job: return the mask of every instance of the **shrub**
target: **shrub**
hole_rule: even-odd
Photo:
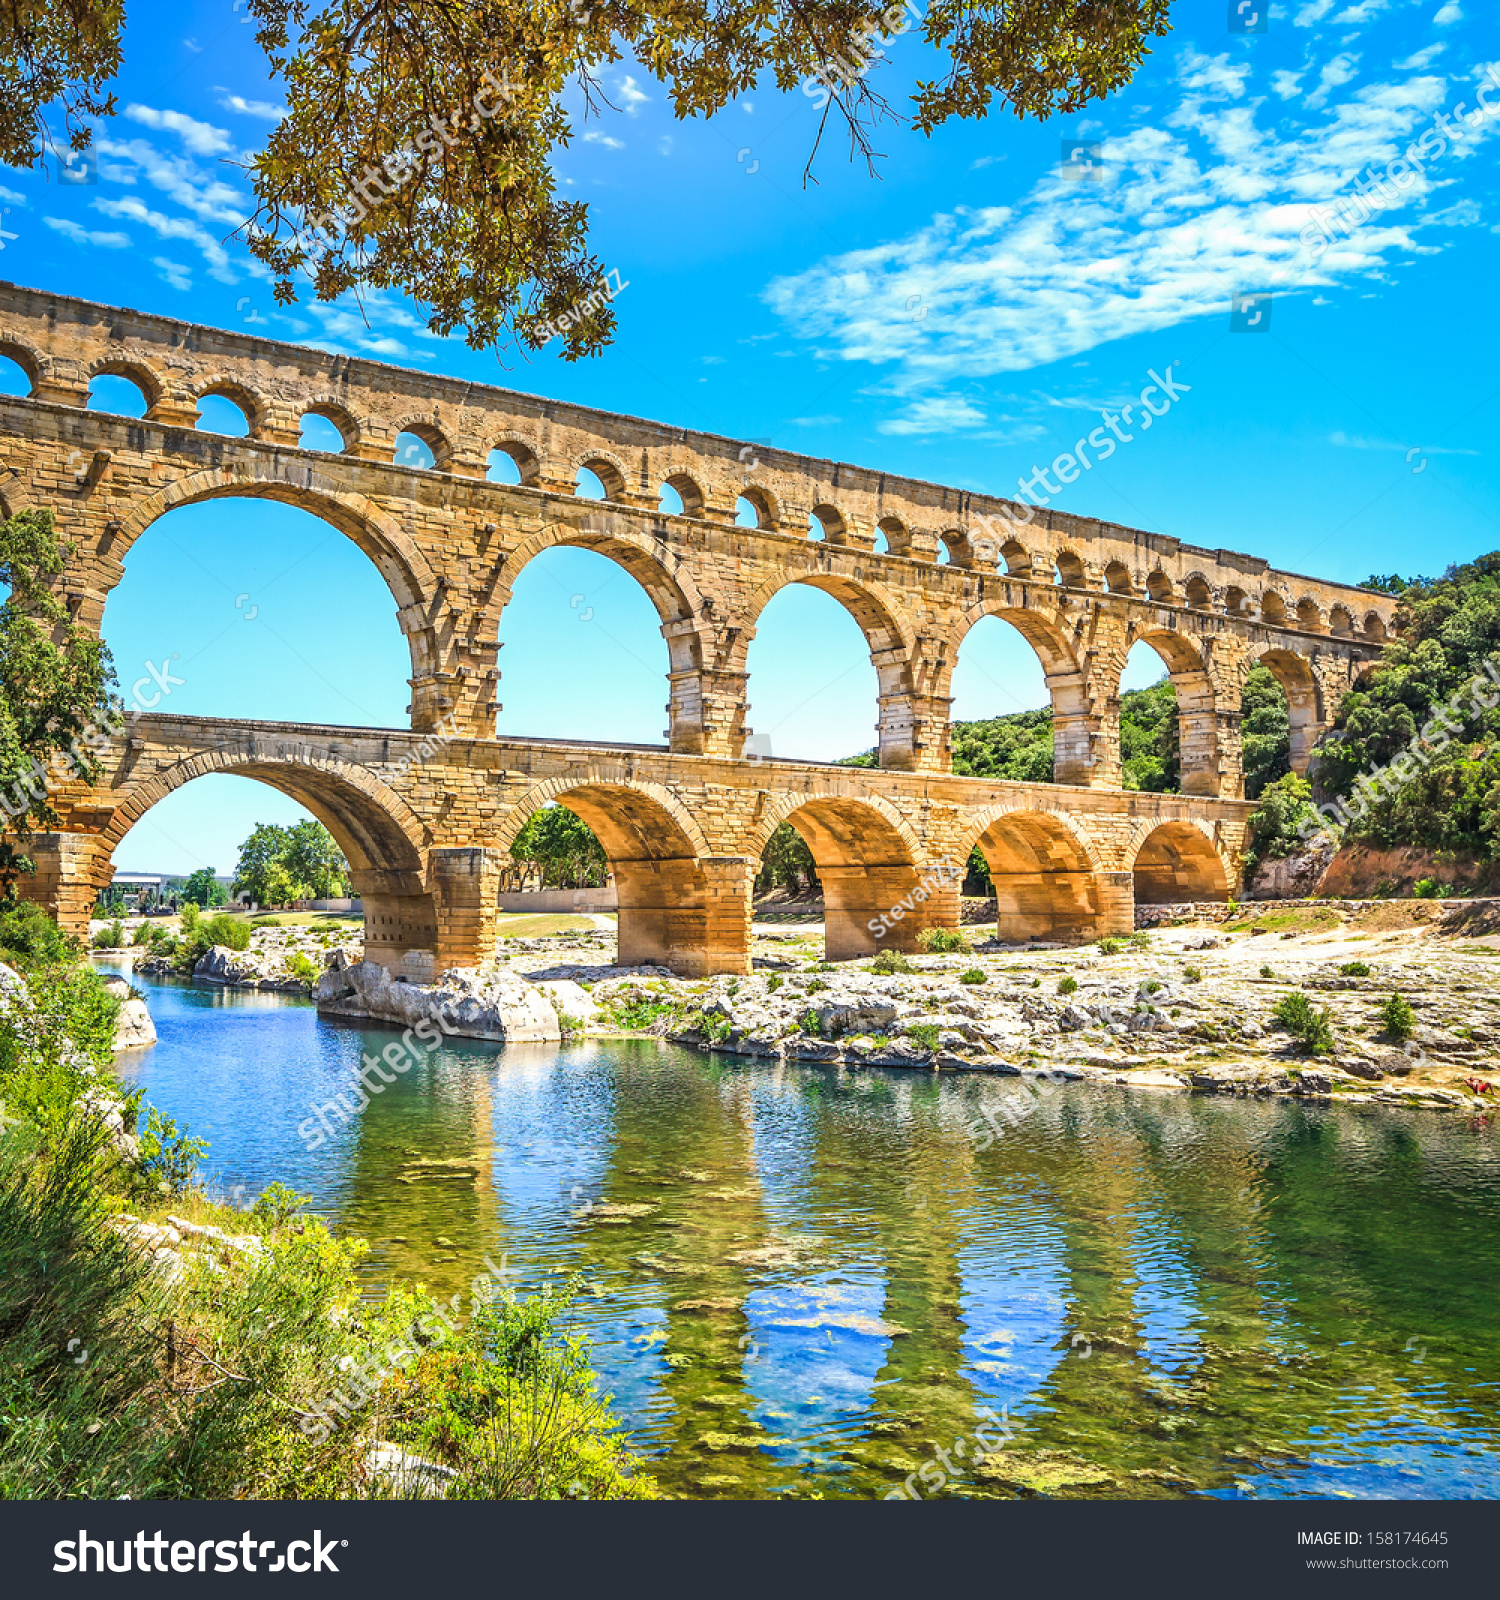
[[[1141,987],[1143,993],[1149,996],[1157,994],[1162,990],[1164,986],[1161,981],[1154,978],[1151,978],[1144,981]]]
[[[187,901],[182,904],[180,911],[180,924],[182,933],[185,938],[189,938],[197,931],[201,918],[201,910],[195,902]]]
[[[914,1023],[906,1026],[904,1030],[905,1036],[920,1049],[929,1052],[935,1052],[939,1047],[939,1025],[928,1023]]]
[[[774,993],[781,987],[784,981],[783,975],[779,974],[773,974],[768,978],[767,985],[768,993]]]
[[[1258,806],[1249,819],[1250,846],[1246,858],[1246,883],[1250,879],[1261,861],[1291,855],[1303,848],[1304,831],[1322,825],[1312,803],[1312,789],[1308,779],[1289,773],[1268,784],[1261,793]]]
[[[0,907],[0,951],[11,957],[21,958],[21,963],[57,961],[72,953],[74,944],[47,915],[40,905],[30,902],[15,902]]]
[[[806,992],[810,994],[819,992],[828,989],[830,986],[827,981],[821,978],[815,977],[806,982],[804,987]]]
[[[1265,964],[1260,967],[1259,976],[1265,979],[1275,979],[1276,975],[1273,968],[1269,964]]]
[[[1352,961],[1341,965],[1339,971],[1341,976],[1352,977],[1367,977],[1371,975],[1372,970],[1369,965],[1361,961]]]
[[[1414,1010],[1409,1001],[1398,992],[1394,992],[1381,1005],[1379,1013],[1384,1033],[1390,1038],[1398,1042],[1403,1042],[1411,1038],[1415,1030],[1416,1019]]]
[[[971,947],[960,930],[929,928],[921,931],[918,937],[918,946],[923,952],[932,953],[970,952]]]
[[[976,967],[968,969],[959,975],[959,983],[973,985],[985,983],[988,977],[983,970]]]
[[[207,1141],[190,1135],[156,1107],[151,1105],[148,1109],[147,1121],[140,1135],[140,1174],[148,1189],[175,1195],[181,1193],[193,1184],[199,1163],[209,1148]],[[138,1099],[131,1106],[139,1106]]]
[[[251,929],[248,923],[221,912],[201,924],[201,931],[208,939],[210,945],[226,947],[237,952],[247,950],[251,942]]]
[[[288,967],[292,976],[311,985],[316,985],[320,976],[319,970],[308,956],[300,952],[295,952],[288,958]]]
[[[273,1181],[258,1197],[251,1209],[250,1215],[272,1229],[281,1226],[303,1210],[311,1201],[311,1196],[296,1191],[278,1181]]]
[[[1203,981],[1203,973],[1201,969],[1194,965],[1188,965],[1183,970],[1184,979],[1191,983],[1198,983]]]
[[[1271,1019],[1296,1038],[1307,1053],[1318,1056],[1331,1054],[1335,1047],[1330,1011],[1325,1007],[1321,1012],[1315,1011],[1306,994],[1299,990],[1283,996],[1273,1009]]]
[[[1099,954],[1106,956],[1112,956],[1118,954],[1123,947],[1122,940],[1108,937],[1098,940],[1097,947]]]
[[[877,974],[888,975],[910,973],[912,969],[909,961],[900,951],[887,947],[878,952],[872,964],[871,970]]]
[[[125,931],[121,922],[117,920],[95,933],[92,943],[94,949],[115,949],[124,947]]]
[[[1077,979],[1070,974],[1060,979],[1057,985],[1057,994],[1066,996],[1075,993],[1078,987]]]
[[[1151,937],[1148,932],[1141,930],[1135,932],[1130,935],[1127,942],[1130,948],[1139,950],[1149,948],[1151,943]]]
[[[620,1001],[604,1010],[605,1019],[612,1025],[626,1031],[646,1031],[660,1018],[672,1012],[675,1008],[671,1003],[652,999],[648,996],[638,994]]]
[[[283,926],[282,920],[274,916],[258,916],[250,920],[249,927],[253,929],[266,927],[279,928]]]

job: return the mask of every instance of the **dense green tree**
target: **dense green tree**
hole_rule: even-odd
[[[247,229],[248,249],[272,271],[281,303],[308,289],[326,301],[358,288],[392,288],[426,305],[435,332],[464,328],[471,345],[490,345],[508,329],[526,347],[546,343],[550,321],[581,307],[602,277],[602,265],[589,251],[587,205],[556,197],[556,154],[574,137],[573,110],[611,111],[600,76],[611,63],[632,57],[664,85],[678,118],[709,116],[762,83],[790,92],[824,74],[814,146],[830,119],[871,162],[873,129],[884,118],[908,123],[927,136],[953,118],[983,118],[997,102],[1023,118],[1077,113],[1129,82],[1153,38],[1168,32],[1169,0],[932,0],[909,6],[864,0],[584,0],[248,0],[277,96],[288,108],[248,167],[259,209]],[[53,145],[44,114],[59,107],[74,145],[88,145],[91,121],[113,113],[106,89],[120,61],[121,0],[36,0],[7,12],[0,47],[0,161],[33,167]],[[905,112],[888,103],[878,87],[895,68],[876,59],[872,36],[914,28],[946,62],[932,80],[917,80]],[[562,332],[566,357],[595,353],[611,335],[615,318],[606,298]]]
[[[219,882],[211,867],[202,867],[193,872],[182,885],[179,897],[181,901],[190,901],[201,908],[212,908],[227,904],[228,894],[223,884]]]
[[[1399,634],[1383,648],[1380,661],[1341,702],[1333,732],[1319,744],[1312,773],[1316,798],[1328,805],[1324,815],[1347,822],[1349,835],[1380,846],[1415,845],[1492,859],[1500,858],[1500,553],[1492,553],[1433,578],[1414,579],[1402,589],[1396,620]]]
[[[543,887],[560,888],[601,887],[607,880],[608,862],[602,845],[597,836],[583,819],[562,805],[550,804],[532,814],[511,845],[511,856],[519,863],[540,872]]]
[[[293,879],[285,864],[291,846],[290,829],[281,825],[258,823],[241,846],[232,888],[236,896],[246,892],[258,906],[279,905],[299,897],[305,886]]]
[[[293,880],[308,887],[311,898],[325,898],[343,894],[348,874],[348,863],[342,850],[324,825],[308,817],[288,829],[288,847],[281,862]]]
[[[1010,714],[986,720],[954,723],[951,735],[954,773],[961,775],[1038,782],[1052,782],[1053,750],[1051,708]]]
[[[1312,803],[1312,787],[1307,779],[1288,772],[1265,785],[1259,797],[1259,803],[1249,820],[1250,844],[1245,865],[1245,876],[1247,883],[1262,860],[1284,857],[1301,849],[1317,819]]]
[[[1120,696],[1120,724],[1122,788],[1148,792],[1177,793],[1180,789],[1179,713],[1175,690],[1168,676],[1145,689],[1127,691]]]
[[[1285,692],[1270,670],[1258,664],[1248,674],[1242,704],[1243,716],[1241,726],[1242,753],[1246,799],[1257,800],[1268,785],[1290,773],[1290,716]]]
[[[115,678],[109,652],[100,640],[72,622],[53,585],[63,570],[69,547],[58,539],[51,510],[29,510],[0,522],[0,585],[8,591],[0,610],[0,847],[0,899],[14,897],[16,879],[35,870],[24,849],[36,827],[56,826],[58,818],[47,797],[48,768],[69,778],[97,776],[99,752],[106,748],[118,714],[109,696]]]
[[[754,893],[763,894],[775,889],[785,889],[794,894],[815,893],[820,889],[814,858],[802,836],[788,823],[783,822],[773,832],[765,848],[754,884]]]

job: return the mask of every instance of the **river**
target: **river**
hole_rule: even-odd
[[[1064,1086],[1029,1091],[1014,1080],[742,1061],[640,1040],[506,1047],[450,1040],[314,1150],[297,1129],[396,1034],[328,1022],[293,997],[136,978],[157,1022],[159,1044],[120,1061],[153,1103],[211,1143],[205,1167],[214,1185],[250,1200],[274,1179],[306,1193],[335,1229],[367,1236],[370,1292],[396,1276],[420,1279],[445,1298],[494,1262],[521,1291],[577,1277],[576,1317],[633,1442],[668,1492],[690,1496],[885,1496],[926,1464],[926,1496],[947,1453],[946,1495],[1007,1495],[1042,1463],[1066,1493],[1117,1496],[1492,1498],[1500,1493],[1500,1147],[1494,1127],[1456,1115]],[[1004,1451],[1025,1461],[1002,1482],[971,1471],[975,1421],[990,1410],[1015,1433]],[[986,1105],[1001,1135],[975,1137]]]

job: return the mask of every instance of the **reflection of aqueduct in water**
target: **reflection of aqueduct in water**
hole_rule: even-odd
[[[0,349],[31,377],[30,398],[0,398],[4,510],[50,505],[76,550],[65,583],[75,616],[96,628],[134,540],[171,507],[222,496],[275,498],[322,516],[359,544],[391,586],[411,651],[411,730],[387,731],[146,715],[115,746],[98,787],[67,786],[54,795],[64,826],[38,842],[36,892],[70,928],[83,926],[122,835],[156,801],[196,775],[227,770],[264,780],[304,803],[341,841],[364,901],[369,956],[413,976],[483,958],[492,947],[498,877],[513,837],[536,807],[556,799],[585,818],[603,840],[619,885],[621,962],[659,961],[685,972],[746,970],[752,878],[771,831],[786,820],[808,841],[826,891],[828,953],[837,959],[874,948],[869,920],[909,903],[889,942],[910,948],[922,927],[957,925],[958,881],[941,873],[979,845],[994,872],[1002,935],[1075,937],[1130,928],[1135,902],[1225,897],[1237,868],[1246,820],[1238,731],[1245,674],[1262,661],[1287,691],[1297,768],[1392,621],[1388,597],[1272,571],[1259,559],[1048,512],[996,548],[977,535],[1012,508],[1002,501],[519,394],[16,288],[0,286]],[[641,583],[659,611],[670,659],[667,746],[623,746],[494,737],[501,616],[517,576],[534,555],[565,543],[613,558]],[[794,581],[826,590],[862,627],[879,680],[879,770],[745,758],[746,653],[763,606]],[[949,682],[964,633],[987,615],[1011,621],[1041,657],[1054,706],[1055,786],[956,778],[949,770]],[[1128,650],[1145,640],[1166,660],[1180,703],[1183,795],[1121,791],[1117,689]],[[90,380],[103,373],[131,377],[147,398],[143,420],[85,410]],[[244,439],[193,431],[200,398],[232,398],[250,422]],[[335,423],[346,445],[338,456],[298,448],[300,419],[311,411]],[[434,453],[431,471],[393,464],[399,433],[415,433]],[[487,455],[499,447],[518,463],[519,486],[486,481]],[[583,466],[601,478],[606,500],[579,500],[573,489]],[[420,737],[445,720],[461,737],[440,745]],[[662,483],[681,496],[680,516],[658,510]],[[740,498],[754,506],[758,528],[735,525]],[[805,536],[809,512],[824,526],[822,541]]]

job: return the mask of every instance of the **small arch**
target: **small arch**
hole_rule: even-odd
[[[351,413],[341,406],[331,401],[316,401],[305,408],[299,422],[299,448],[331,454],[351,454],[359,442],[360,430]]]
[[[591,455],[578,464],[575,481],[577,485],[575,492],[580,498],[598,498],[618,502],[624,498],[627,486],[625,473],[618,463],[602,455]],[[592,492],[594,482],[600,490],[597,494]]]
[[[518,439],[502,439],[497,442],[487,455],[488,466],[487,477],[490,481],[535,486],[540,474],[541,467],[538,455],[527,443]]]
[[[671,514],[701,518],[704,514],[706,502],[703,490],[694,478],[685,473],[677,473],[668,478],[661,486],[662,498],[658,509]],[[669,491],[676,501],[676,511],[670,509],[668,499]]]
[[[142,418],[148,414],[151,402],[140,384],[133,378],[118,372],[102,372],[92,377],[89,385],[86,409],[119,416]]]
[[[1111,592],[1128,595],[1135,592],[1128,567],[1122,561],[1114,560],[1106,566],[1104,575],[1106,586]]]
[[[1323,632],[1323,615],[1321,609],[1315,600],[1310,597],[1305,597],[1298,602],[1296,609],[1297,625],[1301,631],[1312,632]]]
[[[845,543],[848,532],[848,525],[842,513],[835,507],[826,503],[815,505],[810,515],[809,537],[833,543]]]
[[[1100,901],[1096,855],[1070,822],[1052,812],[1007,809],[982,814],[976,836],[963,853],[963,860],[977,847],[985,859],[996,900],[997,937],[1008,943],[1037,939],[1085,940],[1097,936]]]
[[[1195,573],[1188,577],[1185,587],[1186,604],[1193,609],[1208,609],[1212,607],[1213,597],[1211,586],[1201,574]]]
[[[1251,614],[1249,597],[1241,587],[1230,585],[1225,592],[1225,612],[1227,616],[1244,618]]]
[[[142,362],[123,357],[106,357],[92,364],[89,370],[89,409],[110,410],[119,415],[145,415],[161,400],[164,390],[163,383],[154,371]],[[116,384],[101,385],[100,380],[124,380],[141,396],[145,410],[137,413],[128,390]],[[96,389],[109,398],[107,403],[95,403]],[[121,400],[130,408],[121,407]]]
[[[1056,560],[1057,581],[1059,585],[1071,588],[1086,588],[1087,579],[1085,564],[1076,553],[1064,550],[1058,553]]]
[[[451,444],[445,434],[429,421],[421,418],[401,420],[393,447],[392,458],[394,464],[420,470],[447,470],[452,458]]]
[[[1354,631],[1354,625],[1353,618],[1348,608],[1342,605],[1335,605],[1329,613],[1329,629],[1331,634],[1342,637],[1351,635]]]
[[[778,508],[769,493],[760,486],[747,486],[736,500],[736,525],[758,528],[764,531],[776,531],[779,527]]]
[[[909,528],[899,517],[887,516],[880,519],[877,524],[876,551],[881,548],[880,540],[884,539],[886,552],[893,555],[909,555],[911,548],[912,536]]]
[[[1147,580],[1147,592],[1150,599],[1158,603],[1169,604],[1175,600],[1175,591],[1172,581],[1165,572],[1158,568],[1151,573]]]
[[[1387,625],[1378,612],[1372,611],[1367,613],[1364,622],[1364,633],[1367,639],[1381,641],[1387,639],[1388,633]]]
[[[1136,905],[1158,905],[1208,901],[1223,902],[1229,898],[1229,881],[1224,862],[1211,839],[1193,823],[1169,820],[1149,828],[1134,852],[1131,863]]]
[[[1032,569],[1032,559],[1030,554],[1022,544],[1015,540],[1008,540],[1002,545],[1000,553],[1007,574],[1019,576],[1030,576]]]
[[[10,338],[0,338],[0,361],[5,364],[0,373],[0,392],[10,395],[29,398],[33,395],[40,380],[42,362],[36,352],[20,341]]]
[[[1273,589],[1263,590],[1260,600],[1261,620],[1269,626],[1285,626],[1287,618],[1287,610],[1285,600],[1279,592]]]
[[[231,437],[247,437],[251,431],[250,419],[242,407],[227,395],[216,391],[199,397],[196,430]]]
[[[943,561],[946,555],[946,564],[961,568],[971,568],[974,562],[975,552],[966,529],[950,528],[939,532],[939,562]]]

